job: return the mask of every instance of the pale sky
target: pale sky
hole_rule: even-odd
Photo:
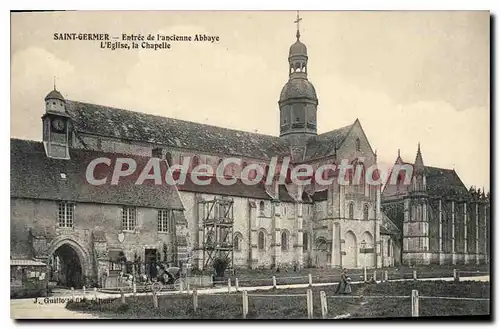
[[[279,94],[288,77],[288,48],[295,40],[295,11],[231,12],[130,12],[113,12],[11,13],[11,137],[41,140],[42,134],[41,117],[44,112],[43,98],[53,87],[53,77],[57,75],[57,89],[68,99],[104,105],[225,127],[274,135],[279,135]],[[360,12],[301,12],[301,41],[307,45],[309,54],[308,75],[318,94],[318,129],[320,133],[350,124],[358,117],[373,148],[377,150],[379,162],[393,164],[399,147],[404,160],[413,162],[420,141],[425,165],[455,169],[466,185],[489,188],[490,170],[490,77],[489,12]],[[120,37],[122,33],[180,35],[205,34],[220,37],[219,43],[173,42],[171,50],[116,50],[100,49],[100,41],[54,41],[53,33],[107,33]]]

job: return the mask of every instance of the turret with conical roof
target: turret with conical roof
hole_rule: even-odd
[[[279,101],[280,115],[280,136],[288,136],[292,140],[292,144],[304,144],[309,137],[317,134],[317,121],[316,117],[318,100],[314,86],[308,81],[307,74],[308,55],[306,45],[301,42],[299,24],[301,20],[297,13],[297,25],[296,42],[290,46],[288,59],[289,65],[289,80],[284,86],[281,92]]]
[[[43,131],[43,141],[46,154],[49,157],[61,159],[70,159],[69,150],[71,137],[70,118],[66,110],[66,102],[64,98],[54,85],[54,89],[47,94],[45,98],[45,113],[42,117]]]
[[[66,109],[65,107],[66,103],[64,98],[61,93],[57,90],[55,86],[54,85],[54,89],[47,94],[45,98],[45,109],[47,113],[66,113]]]

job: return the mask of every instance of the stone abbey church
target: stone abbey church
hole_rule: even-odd
[[[145,271],[148,263],[157,260],[173,265],[190,264],[193,268],[208,269],[216,257],[226,257],[232,267],[253,269],[288,266],[346,268],[376,268],[406,264],[430,264],[483,263],[489,260],[489,232],[490,210],[488,202],[471,196],[455,171],[425,166],[419,146],[416,156],[411,184],[386,184],[385,188],[366,184],[342,185],[335,180],[330,186],[281,184],[244,185],[239,178],[241,168],[253,163],[267,166],[272,157],[291,157],[291,167],[306,163],[316,168],[321,165],[338,163],[342,159],[366,167],[376,164],[377,158],[358,119],[348,126],[317,135],[317,116],[318,98],[314,86],[308,79],[308,54],[297,30],[296,40],[288,50],[289,76],[279,96],[280,126],[279,137],[234,130],[65,99],[55,88],[45,98],[45,110],[42,117],[43,142],[11,139],[11,259],[34,259],[48,265],[51,280],[75,287],[90,281],[103,286],[128,267],[123,265],[132,262],[142,264],[138,271]],[[236,184],[225,186],[214,182],[203,186],[187,182],[179,186],[146,184],[136,185],[132,181],[94,186],[86,181],[86,168],[93,159],[131,157],[142,163],[152,157],[164,159],[169,165],[182,163],[184,158],[191,157],[193,167],[201,163],[216,166],[225,158],[236,157],[244,161],[242,166],[227,166],[223,175],[237,178]],[[396,164],[406,163],[398,156]]]

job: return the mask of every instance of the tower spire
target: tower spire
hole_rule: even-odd
[[[424,170],[424,165],[420,147],[420,141],[418,144],[417,154],[415,160],[414,166],[417,173],[422,173]]]
[[[53,84],[54,90],[58,90],[56,88],[56,76],[54,76],[53,79]]]
[[[297,9],[297,13],[296,20],[293,22],[297,24],[297,28],[296,37],[298,41],[300,38],[300,21],[303,19],[299,17],[299,12]]]

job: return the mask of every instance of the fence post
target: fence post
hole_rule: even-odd
[[[193,291],[193,308],[194,312],[196,312],[198,307],[198,293],[196,288],[194,288]]]
[[[326,295],[324,291],[320,291],[321,308],[322,316],[323,319],[327,318],[328,310],[327,302],[326,297]]]
[[[75,300],[75,296],[74,287],[71,287],[71,293],[73,302]]]
[[[239,287],[239,282],[238,278],[235,278],[235,290],[238,291]]]
[[[454,281],[457,282],[459,282],[459,271],[456,269],[454,269],[453,272]]]
[[[377,280],[377,272],[375,269],[373,273],[373,279],[375,283]]]
[[[94,292],[95,300],[97,300],[97,287],[94,287]]]
[[[137,289],[135,281],[133,284],[133,296],[136,297]]]
[[[153,296],[153,304],[155,309],[158,308],[158,301],[157,294],[155,290],[154,289],[152,294]]]
[[[413,272],[413,279],[416,280],[417,280],[417,272],[415,269]]]
[[[419,317],[419,297],[418,290],[412,290],[412,317]]]
[[[242,293],[243,311],[243,318],[246,319],[248,312],[248,295],[246,290]]]
[[[124,293],[123,288],[120,288],[121,302],[122,304],[126,304],[125,296]]]
[[[272,277],[273,289],[277,289],[276,277],[274,276]]]
[[[231,280],[232,279],[228,278],[228,293],[232,292],[231,291]]]
[[[87,287],[83,286],[83,298],[85,298],[86,294],[86,288]]]
[[[367,282],[368,281],[367,274],[367,270],[365,265],[364,270],[364,282]]]
[[[384,281],[386,281],[387,283],[388,279],[388,271],[385,271],[385,274]]]
[[[181,280],[180,279],[180,283],[179,287],[180,293],[182,293],[184,289],[183,285],[183,281]]]
[[[313,317],[313,299],[312,290],[308,288],[306,296],[307,298],[307,309],[308,319],[312,319]]]

